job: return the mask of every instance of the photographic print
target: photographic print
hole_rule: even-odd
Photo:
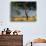
[[[19,21],[28,22],[26,21],[32,22],[36,21],[36,2],[35,1],[29,2],[14,2],[16,1],[12,2],[11,3],[10,7],[11,6],[10,10],[11,8],[11,13],[10,11],[11,15],[10,14],[11,21]]]

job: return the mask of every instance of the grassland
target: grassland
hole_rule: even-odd
[[[17,17],[13,16],[15,17],[11,17],[11,21],[17,21],[28,22],[26,21],[30,22],[34,21],[32,22],[36,21],[36,16],[28,17],[28,19],[27,21],[27,17]]]

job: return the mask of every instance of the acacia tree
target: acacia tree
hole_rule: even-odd
[[[28,21],[28,12],[31,10],[36,10],[36,2],[25,2],[23,6],[24,6],[25,12],[25,14]]]
[[[28,10],[27,4],[29,3],[24,3],[25,14],[28,21],[28,15],[27,8]]]

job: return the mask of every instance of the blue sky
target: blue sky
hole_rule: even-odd
[[[14,29],[19,30],[21,30],[23,33],[23,42],[24,46],[27,42],[32,41],[32,39],[34,39],[40,37],[46,38],[46,20],[45,22],[46,18],[46,5],[45,7],[46,1],[44,0],[37,0],[37,20],[36,22],[10,22],[10,0],[9,1],[7,0],[2,0],[4,1],[1,0],[0,3],[0,30],[4,30],[2,29],[9,27],[11,29],[16,30]],[[2,24],[2,25],[1,26],[1,24]],[[35,0],[35,1],[36,1],[36,0]]]

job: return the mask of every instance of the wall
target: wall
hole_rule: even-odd
[[[46,43],[33,43],[33,46],[46,46]]]

